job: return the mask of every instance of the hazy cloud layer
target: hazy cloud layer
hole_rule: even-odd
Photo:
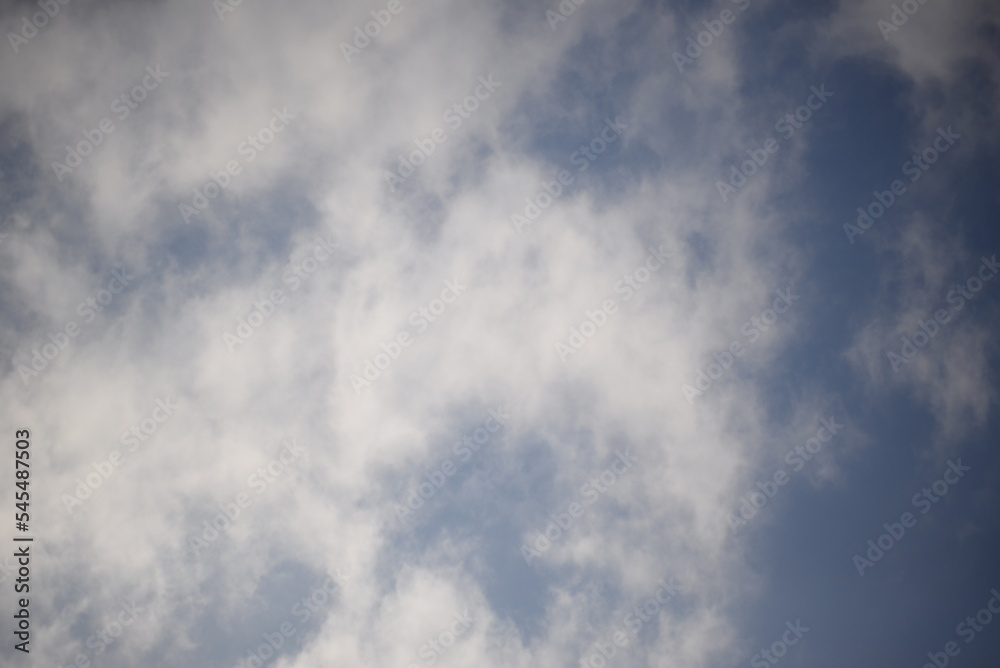
[[[8,38],[0,64],[0,144],[3,152],[2,349],[11,362],[0,386],[8,427],[32,429],[37,590],[30,665],[244,666],[251,654],[274,666],[577,666],[621,630],[629,640],[607,663],[625,666],[744,665],[799,618],[814,626],[788,664],[836,665],[822,642],[875,646],[786,604],[794,589],[766,560],[774,545],[795,551],[802,537],[786,519],[805,503],[822,507],[841,494],[857,499],[860,469],[896,452],[910,478],[885,480],[867,510],[845,511],[837,572],[856,586],[851,556],[901,506],[953,456],[979,454],[965,498],[992,501],[997,468],[984,449],[994,424],[998,284],[991,284],[897,372],[888,358],[994,253],[997,77],[996,14],[987,2],[927,2],[886,39],[876,23],[893,11],[877,1],[807,6],[757,0],[715,3],[426,3],[274,5],[218,2],[68,3],[17,50]],[[743,532],[728,519],[751,492],[832,416],[843,430]],[[877,223],[852,240],[843,228],[898,178],[909,188]],[[962,137],[913,183],[901,165],[933,142],[943,126]],[[734,19],[684,68],[673,57],[725,9]],[[37,5],[20,2],[3,12],[4,32],[18,31]],[[914,421],[926,429],[918,440],[885,436],[878,425]],[[943,536],[995,534],[995,522],[942,528]],[[850,617],[850,598],[826,598],[817,585],[814,604]],[[124,605],[142,608],[116,638],[110,635]],[[747,159],[759,164],[740,186],[730,178]],[[390,16],[363,48],[364,25]],[[915,665],[927,650],[890,653]],[[951,626],[943,622],[930,635],[943,646]],[[661,581],[679,585],[665,603]]]

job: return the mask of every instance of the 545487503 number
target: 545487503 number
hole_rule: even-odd
[[[29,439],[31,434],[26,430],[19,430],[14,434],[17,438],[15,453],[15,475],[17,491],[16,496],[16,509],[15,516],[16,528],[21,531],[28,531],[30,495],[28,488],[30,475],[29,467],[30,453],[30,444]]]

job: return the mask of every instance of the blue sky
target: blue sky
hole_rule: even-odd
[[[984,666],[1000,654],[1000,619],[972,633],[965,619],[999,604],[997,357],[998,151],[998,13],[985,1],[898,3],[882,2],[517,2],[232,4],[228,2],[62,3],[30,27],[40,4],[9,2],[0,14],[6,37],[0,57],[0,347],[10,362],[0,382],[5,424],[31,431],[35,549],[31,654],[15,651],[9,622],[2,623],[4,665],[261,667],[350,666],[922,666],[952,652],[948,666]],[[0,602],[14,608],[11,566],[0,559]],[[859,206],[877,217],[868,230],[855,229]],[[906,164],[930,148],[925,169]]]

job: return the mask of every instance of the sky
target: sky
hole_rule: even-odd
[[[988,0],[793,2],[787,0],[470,2],[410,0],[349,2],[7,0],[0,11],[0,396],[0,413],[8,455],[0,466],[0,502],[11,514],[0,538],[0,666],[254,668],[484,666],[494,667],[984,667],[1000,657],[1000,460],[997,449],[1000,216],[1000,10]],[[19,589],[16,550],[30,544],[30,588]],[[17,526],[17,493],[28,487],[27,524]],[[31,611],[27,645],[17,634],[19,609]]]

